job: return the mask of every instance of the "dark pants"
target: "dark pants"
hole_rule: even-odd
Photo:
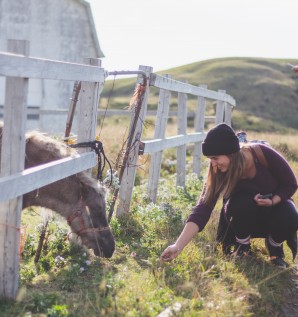
[[[254,197],[246,194],[239,194],[233,196],[231,199],[224,203],[221,213],[218,231],[218,240],[224,243],[224,247],[228,247],[233,244],[235,240],[235,236],[240,239],[246,238],[250,235],[256,238],[267,238],[270,234],[275,242],[280,243],[286,240],[289,241],[296,237],[296,233],[298,229],[298,214],[294,204],[291,200],[284,201],[272,207],[259,207],[254,200]],[[292,241],[293,246],[290,247],[294,255],[297,251],[297,237],[296,241]],[[292,248],[296,248],[296,252]]]

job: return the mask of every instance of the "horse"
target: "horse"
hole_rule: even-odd
[[[87,172],[81,172],[55,182],[23,195],[23,209],[33,206],[45,207],[56,212],[66,219],[71,231],[75,233],[80,237],[82,242],[88,249],[92,249],[95,255],[107,258],[111,258],[115,249],[115,241],[107,221],[106,212],[105,191],[98,181],[93,178]],[[33,167],[67,157],[76,153],[76,151],[68,146],[62,141],[57,140],[38,131],[26,132],[26,141],[25,168]],[[0,122],[0,162],[1,160],[1,151],[3,122]]]

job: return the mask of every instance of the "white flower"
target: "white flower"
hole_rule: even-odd
[[[120,181],[117,175],[117,171],[112,172],[112,175],[110,170],[107,170],[106,178],[103,180],[103,184],[105,185],[109,184],[112,187],[116,189],[120,188]]]
[[[54,260],[56,264],[57,262],[57,264],[64,261],[65,259],[62,257],[58,255],[55,259],[56,260]]]
[[[84,267],[80,267],[79,272],[81,273],[86,269]]]
[[[87,266],[91,265],[91,261],[90,260],[87,260],[85,261],[86,265],[89,265]]]

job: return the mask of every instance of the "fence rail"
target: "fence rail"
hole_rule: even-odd
[[[121,179],[117,209],[117,216],[129,211],[139,155],[151,154],[147,194],[152,201],[156,201],[163,150],[171,148],[177,148],[177,185],[184,186],[186,174],[186,145],[190,143],[194,145],[193,150],[193,171],[199,175],[201,170],[201,143],[205,136],[204,127],[206,122],[218,123],[222,122],[231,123],[231,112],[236,103],[234,99],[222,90],[216,91],[208,90],[206,85],[196,86],[172,79],[170,75],[161,76],[153,73],[152,67],[140,65],[136,85],[144,84],[146,76],[146,88],[141,104],[136,103],[130,112],[118,110],[110,111],[98,110],[100,94],[106,78],[109,73],[102,68],[99,59],[86,59],[86,64],[79,64],[29,57],[29,43],[22,41],[8,41],[8,53],[0,52],[0,76],[6,77],[5,101],[3,111],[4,123],[2,141],[0,179],[0,225],[7,224],[4,230],[0,230],[0,297],[9,298],[16,298],[18,287],[19,249],[19,231],[6,229],[10,227],[19,228],[21,219],[22,195],[38,188],[95,166],[96,162],[95,154],[84,149],[80,149],[80,154],[40,166],[24,170],[25,152],[25,135],[27,114],[59,114],[68,112],[64,110],[57,110],[33,109],[27,108],[28,80],[34,78],[61,80],[69,80],[81,83],[80,96],[80,107],[76,111],[78,119],[78,142],[94,140],[98,115],[125,115],[130,114],[131,120],[129,131],[131,138],[131,144],[127,151],[128,155]],[[154,136],[153,140],[143,140],[142,135],[144,123],[146,116],[156,116]],[[157,111],[147,111],[148,100],[150,96],[150,87],[159,88]],[[166,137],[168,118],[172,116],[177,116],[177,136]],[[208,99],[216,101],[216,116],[206,116],[206,103]],[[189,112],[187,105],[188,94],[197,97],[196,110]],[[172,92],[178,93],[178,111],[170,111],[171,97]],[[187,120],[191,116],[194,120],[194,132],[187,134]]]
[[[96,165],[95,153],[85,153],[33,168],[24,170],[25,154],[25,136],[27,113],[28,78],[36,78],[60,80],[82,81],[82,88],[80,98],[81,107],[78,112],[78,141],[85,141],[94,140],[97,121],[97,109],[101,89],[107,76],[107,72],[100,66],[100,59],[86,59],[86,65],[29,57],[29,43],[25,41],[18,41],[8,40],[8,50],[12,53],[0,53],[0,76],[6,76],[5,102],[3,111],[4,123],[2,135],[0,187],[0,277],[0,297],[15,299],[18,288],[19,251],[20,231],[10,229],[20,227],[22,203],[22,194],[90,168]]]
[[[186,145],[190,143],[194,144],[193,157],[193,172],[200,176],[201,168],[201,144],[205,136],[204,129],[205,123],[212,120],[216,124],[223,122],[231,125],[231,115],[232,109],[236,104],[235,99],[223,90],[215,91],[209,90],[206,85],[196,86],[183,82],[172,79],[170,75],[162,76],[152,73],[152,69],[144,66],[140,66],[139,70],[146,72],[149,79],[149,83],[147,87],[146,95],[141,106],[142,110],[139,115],[137,128],[132,132],[132,125],[129,132],[134,134],[134,147],[131,151],[129,157],[128,164],[125,168],[121,182],[117,215],[120,215],[129,211],[134,181],[136,173],[138,159],[137,155],[150,154],[151,158],[149,170],[149,177],[147,191],[149,199],[154,202],[156,202],[163,150],[171,148],[177,148],[177,175],[176,184],[180,186],[185,186],[186,168]],[[150,100],[150,87],[159,88],[159,95],[158,106],[156,116],[154,139],[150,140],[141,140],[144,119],[149,112],[147,109],[148,97]],[[167,121],[171,113],[170,109],[171,93],[178,93],[178,107],[177,116],[178,120],[177,127],[177,136],[165,137]],[[216,116],[205,116],[206,109],[206,102],[208,99],[216,101]],[[196,111],[191,113],[187,112],[187,99],[188,95],[197,96],[197,102]],[[195,133],[187,133],[187,118],[191,116],[194,117]],[[132,117],[131,121],[132,123],[137,109],[132,109]],[[141,82],[141,78],[139,78],[137,84]]]

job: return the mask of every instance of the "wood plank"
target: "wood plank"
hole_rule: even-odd
[[[158,105],[157,113],[156,117],[154,137],[156,139],[164,139],[169,115],[170,101],[171,94],[169,90],[160,89]],[[161,165],[162,157],[162,151],[158,151],[160,152],[153,153],[151,157],[147,190],[148,197],[152,202],[156,202]],[[166,77],[170,77],[170,75],[165,75]]]
[[[103,82],[99,83],[87,82],[81,82],[80,101],[79,105],[78,118],[78,143],[80,142],[93,141],[95,137],[97,122],[97,110],[99,102],[100,93],[103,87]],[[86,59],[86,63],[90,63],[93,65],[101,65],[101,59]],[[88,149],[80,149],[79,152],[82,153],[88,151]]]
[[[176,185],[178,186],[185,187],[186,175],[186,144],[182,144],[184,145],[180,145],[177,149],[177,159],[176,180]],[[177,121],[178,129],[178,134],[181,135],[181,134],[186,135],[187,131],[187,94],[180,92],[178,94],[178,123]]]
[[[178,135],[170,137],[163,139],[156,139],[144,141],[141,142],[141,147],[142,145],[143,150],[142,154],[146,154],[153,153],[163,150],[171,148],[174,148],[185,144],[198,142],[203,141],[206,135],[205,133],[201,132],[197,133],[190,133],[186,135]]]
[[[0,178],[0,201],[5,201],[11,199],[42,187],[64,178],[93,167],[97,164],[96,155],[93,151],[87,153],[79,154],[32,168],[26,169],[22,172]]]
[[[167,89],[173,91],[180,92],[203,97],[215,100],[225,101],[234,106],[236,105],[235,99],[231,96],[227,94],[222,94],[218,92],[195,86],[171,79],[166,78],[162,76],[155,74],[151,74],[150,79],[150,85],[158,88]]]
[[[149,83],[147,83],[146,91],[143,100],[137,121],[137,123],[134,131],[132,131],[132,125],[134,118],[136,109],[134,108],[132,113],[130,129],[129,135],[132,134],[133,138],[127,161],[127,165],[124,170],[121,181],[121,186],[119,192],[119,203],[117,209],[117,216],[129,212],[132,194],[138,161],[140,142],[142,135],[144,120],[147,109],[147,105],[149,93]],[[152,67],[146,66],[140,66],[138,69],[144,71],[147,75],[148,78],[152,71]],[[143,77],[139,75],[137,80],[137,84],[143,83]]]
[[[225,101],[219,100],[218,99],[216,106],[216,116],[215,123],[216,125],[221,123],[224,122],[224,117],[225,103],[226,105]],[[225,90],[219,90],[218,92],[223,95],[225,94]]]
[[[232,111],[233,109],[229,104],[225,103],[224,108],[224,122],[231,126]]]
[[[54,115],[63,115],[68,114],[69,110],[70,109],[40,109],[28,108],[27,110],[27,114],[30,115],[45,115],[49,114]],[[127,110],[123,110],[111,109],[108,110],[100,109],[97,112],[97,116],[103,116],[107,117],[112,116],[130,116],[131,112]],[[151,116],[156,117],[157,115],[157,111],[155,110],[148,110],[146,113],[146,117],[150,117]],[[205,122],[215,122],[215,116],[205,116]],[[191,111],[187,113],[187,118],[194,118],[197,114],[193,111]],[[169,111],[168,116],[171,117],[177,117],[178,112],[176,111]],[[0,115],[4,112],[0,109]]]
[[[26,111],[27,107],[28,83],[28,79],[22,78],[11,78],[6,78],[4,113],[4,124],[2,134],[1,167],[1,177],[20,172],[24,169],[25,155],[25,131],[27,115]],[[1,228],[0,233],[0,296],[9,299],[15,299],[18,291],[19,253],[20,231],[16,229],[20,227],[22,204],[22,196],[5,203],[0,203],[0,208],[1,212],[0,217]],[[17,53],[27,55],[29,54],[29,45],[28,41],[8,40],[8,50]],[[6,188],[10,189],[6,183]]]
[[[0,76],[31,78],[38,78],[58,80],[82,81],[99,82],[104,82],[108,74],[103,68],[81,64],[36,58],[1,52],[0,55]]]
[[[195,128],[195,132],[203,132],[204,130],[204,124],[205,122],[204,117],[206,106],[206,101],[205,97],[198,96],[197,102],[196,115],[194,124]],[[194,144],[193,163],[193,172],[200,176],[201,172],[201,168],[202,148],[201,149],[202,142],[200,141],[201,142],[197,142]],[[200,87],[207,89],[207,85],[201,85]]]

